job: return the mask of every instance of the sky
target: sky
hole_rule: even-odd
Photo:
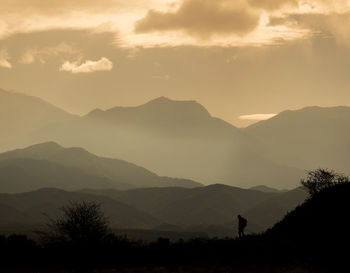
[[[0,0],[0,88],[40,97],[72,113],[82,115],[96,108],[106,109],[116,106],[131,106],[141,104],[160,96],[178,100],[195,100],[205,106],[212,115],[223,119],[241,128],[258,120],[267,119],[286,109],[297,109],[312,105],[327,106],[350,105],[350,1],[344,0],[143,0],[47,0]]]

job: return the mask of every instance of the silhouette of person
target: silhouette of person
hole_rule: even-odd
[[[244,237],[245,236],[244,231],[244,230],[247,225],[247,220],[243,217],[240,215],[236,216],[238,217],[238,234],[240,238]]]

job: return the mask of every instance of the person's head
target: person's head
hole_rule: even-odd
[[[241,217],[241,215],[237,215],[238,219],[242,218]]]

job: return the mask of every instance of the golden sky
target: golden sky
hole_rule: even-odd
[[[159,96],[185,100],[196,100],[204,105],[212,114],[239,126],[247,125],[257,119],[266,118],[286,109],[295,109],[310,105],[332,106],[341,104],[350,105],[349,83],[350,59],[350,1],[344,0],[134,0],[103,0],[99,1],[85,0],[0,0],[0,87],[41,97],[73,113],[83,114],[97,107],[104,109],[118,105],[137,105]]]

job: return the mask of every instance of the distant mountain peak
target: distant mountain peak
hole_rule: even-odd
[[[92,110],[88,113],[88,115],[93,114],[91,115],[99,114],[104,112],[105,111],[99,108],[96,108]]]
[[[138,108],[157,110],[161,115],[161,112],[173,112],[182,113],[187,115],[206,116],[208,117],[211,116],[210,114],[205,107],[196,101],[192,100],[173,100],[166,97],[159,97],[157,98],[152,100],[145,104],[138,106]]]
[[[165,104],[169,103],[186,104],[193,104],[202,105],[197,102],[198,101],[192,100],[177,100],[171,99],[167,97],[163,96],[153,99],[143,105],[152,104]]]
[[[270,187],[263,185],[259,185],[257,186],[251,187],[250,190],[254,190],[264,192],[272,192],[276,193],[281,191],[280,190]]]
[[[33,145],[32,145],[26,148],[26,149],[37,150],[35,149],[42,150],[59,150],[64,149],[64,148],[55,142],[51,141],[47,142],[41,143]]]
[[[149,103],[162,103],[173,102],[175,101],[168,98],[169,97],[162,96],[157,98],[156,98],[148,102]]]
[[[160,97],[155,98],[151,100],[144,104],[144,105],[151,104],[166,104],[170,103],[183,104],[194,104],[203,106],[201,104],[194,100],[177,100],[169,98],[164,96],[160,96]]]
[[[165,119],[180,115],[187,117],[193,117],[195,118],[202,117],[206,118],[211,117],[210,113],[206,109],[206,108],[199,103],[193,100],[173,100],[163,96],[154,99],[144,104],[136,106],[125,107],[119,106],[108,109],[106,110],[94,109],[85,116],[99,118],[104,118],[107,116],[112,117],[116,117],[120,116],[125,117],[130,117],[134,115],[138,115],[142,117],[141,120],[149,116],[153,121],[154,117],[160,117]]]
[[[55,142],[51,141],[50,142],[46,142],[33,145],[32,145],[21,150],[25,152],[29,152],[31,154],[50,154],[54,154],[64,152],[70,152],[79,153],[85,156],[90,156],[97,157],[97,156],[80,147],[64,147]]]

